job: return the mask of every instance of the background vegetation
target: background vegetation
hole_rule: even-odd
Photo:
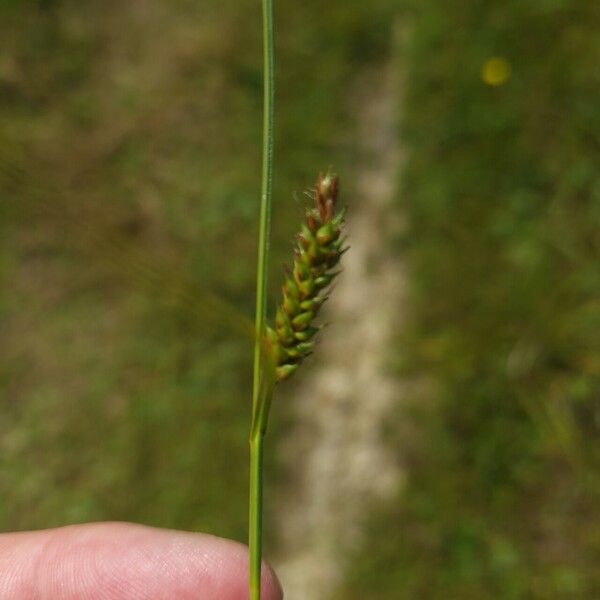
[[[242,540],[246,537],[246,465],[252,344],[243,318],[253,318],[262,103],[261,16],[255,1],[34,1],[3,2],[0,14],[0,180],[2,200],[2,264],[0,376],[2,384],[0,428],[0,525],[3,530],[40,527],[97,519],[128,519],[164,526],[206,530]],[[383,53],[390,37],[383,12],[337,0],[324,7],[318,2],[278,2],[278,133],[273,292],[278,292],[278,281],[302,207],[291,195],[311,184],[320,169],[350,161],[351,149],[343,147],[347,80]],[[237,311],[222,313],[206,293],[225,298]]]
[[[409,214],[409,234],[397,241],[398,255],[410,265],[410,327],[400,335],[394,361],[399,376],[417,382],[411,407],[399,409],[389,434],[407,468],[408,485],[392,504],[374,508],[365,549],[351,556],[343,598],[595,598],[600,596],[599,436],[600,420],[600,246],[599,111],[600,16],[596,4],[584,0],[488,1],[331,0],[278,1],[278,115],[273,292],[301,209],[290,192],[302,190],[324,166],[334,163],[346,176],[348,202],[366,200],[353,197],[352,90],[362,71],[396,58],[404,79],[402,140],[407,156],[397,208]],[[87,0],[2,0],[0,8],[0,529],[11,530],[103,519],[124,519],[246,538],[246,456],[252,347],[244,328],[253,306],[261,102],[260,17],[255,0]],[[513,67],[509,79],[495,88],[482,80],[482,67],[493,56],[501,56]],[[391,52],[393,19],[402,23],[402,46]],[[222,310],[212,295],[226,299],[236,310]],[[275,438],[283,425],[275,418]]]
[[[412,274],[411,326],[400,341],[399,372],[418,382],[412,413],[413,435],[398,422],[397,445],[407,451],[408,486],[398,499],[373,517],[370,544],[350,568],[351,582],[340,598],[475,598],[594,598],[600,595],[599,443],[600,379],[600,174],[598,167],[600,124],[597,97],[600,79],[595,63],[600,56],[600,15],[596,4],[585,2],[484,2],[468,0],[439,1],[402,3],[402,13],[412,27],[401,52],[406,81],[403,139],[409,150],[400,199],[409,214],[410,232],[404,242]],[[484,84],[481,70],[490,58],[501,57],[513,67],[510,78],[498,87]]]

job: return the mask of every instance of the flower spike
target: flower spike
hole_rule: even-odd
[[[314,201],[314,207],[307,208],[304,222],[295,238],[293,267],[285,270],[285,278],[282,290],[283,298],[277,310],[275,328],[267,327],[267,336],[271,358],[275,371],[276,382],[287,379],[296,371],[300,363],[313,351],[314,343],[312,339],[320,329],[313,322],[321,306],[327,299],[327,290],[340,271],[333,271],[345,251],[342,247],[345,239],[341,236],[344,220],[345,208],[336,213],[336,205],[339,187],[339,177],[331,172],[319,175],[315,189],[305,193]]]

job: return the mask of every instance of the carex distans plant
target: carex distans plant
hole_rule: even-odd
[[[260,567],[261,563],[263,443],[271,401],[277,384],[293,375],[306,357],[313,353],[321,326],[317,322],[318,313],[328,298],[332,283],[339,272],[339,262],[347,249],[343,232],[345,208],[338,209],[337,204],[339,185],[338,176],[331,171],[319,176],[315,187],[307,192],[313,203],[307,207],[304,220],[295,238],[292,267],[286,267],[281,299],[272,325],[265,324],[259,345],[260,359],[259,384],[253,410],[253,419],[250,440],[250,580],[251,600],[260,600]]]
[[[313,352],[316,335],[321,327],[315,325],[315,319],[328,297],[327,292],[338,272],[337,267],[342,255],[346,250],[342,233],[345,209],[338,211],[336,206],[339,184],[338,176],[330,172],[319,176],[315,188],[309,192],[315,204],[306,210],[305,221],[296,237],[292,269],[286,269],[281,303],[277,309],[274,327],[267,327],[268,348],[275,371],[276,382],[287,379],[295,372],[302,361]]]
[[[264,93],[263,110],[263,148],[256,298],[256,310],[251,430],[250,437],[249,543],[249,600],[260,600],[261,591],[263,463],[263,445],[272,398],[278,383],[294,374],[304,359],[312,353],[319,328],[315,320],[327,296],[331,284],[338,273],[338,264],[345,250],[342,232],[345,210],[338,210],[337,201],[339,184],[337,175],[330,171],[319,176],[315,188],[308,192],[314,205],[307,208],[304,221],[296,237],[292,267],[286,271],[281,302],[277,309],[273,325],[267,325],[267,278],[273,170],[274,124],[274,45],[273,0],[262,0],[263,24]]]

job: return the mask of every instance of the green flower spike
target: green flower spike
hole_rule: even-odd
[[[318,178],[315,190],[311,193],[315,206],[307,209],[305,222],[296,238],[293,268],[287,271],[283,287],[283,299],[277,311],[274,328],[267,327],[270,356],[274,364],[277,383],[292,376],[302,361],[313,352],[314,344],[314,337],[320,328],[313,325],[313,321],[327,298],[326,291],[339,272],[334,270],[347,248],[343,248],[344,240],[341,235],[344,221],[345,208],[336,213],[336,205],[339,183],[337,175],[330,172]]]

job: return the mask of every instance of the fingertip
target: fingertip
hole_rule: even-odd
[[[263,562],[261,578],[263,589],[266,590],[267,598],[270,600],[283,600],[284,597],[283,588],[277,575],[271,566],[267,563]]]
[[[242,600],[248,598],[248,551],[245,545],[209,535],[165,530],[124,523],[104,523],[69,527],[52,530],[0,536],[0,582],[1,597],[6,600],[15,600],[27,597],[51,598],[55,600],[164,600],[175,598],[182,600]],[[263,600],[282,600],[283,594],[279,582],[273,570],[266,564],[263,569]]]

